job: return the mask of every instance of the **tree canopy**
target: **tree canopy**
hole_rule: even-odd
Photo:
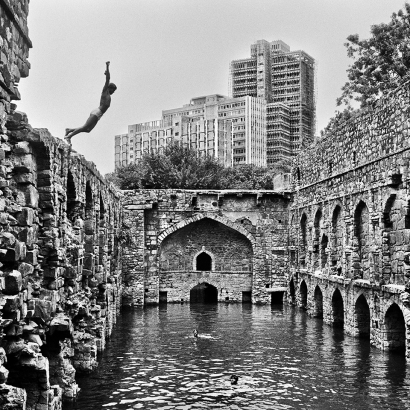
[[[154,189],[248,189],[273,189],[273,170],[248,164],[234,167],[225,168],[214,158],[210,156],[197,156],[197,152],[189,148],[184,147],[177,143],[172,143],[159,153],[152,152],[144,154],[140,161],[117,169],[115,173],[107,175],[110,181],[117,185],[121,189],[139,189],[143,188]]]
[[[372,105],[380,95],[397,87],[402,79],[408,74],[410,66],[410,4],[405,2],[404,9],[392,14],[390,22],[378,24],[371,26],[371,38],[361,40],[357,34],[351,35],[346,39],[349,41],[345,44],[348,56],[356,61],[347,69],[348,79],[342,89],[342,94],[337,100],[338,105],[345,104],[349,106],[352,100],[360,102],[361,108]]]
[[[371,38],[361,40],[357,34],[350,35],[345,43],[348,57],[354,59],[353,64],[347,68],[348,80],[342,88],[342,94],[336,101],[338,106],[344,105],[344,110],[335,112],[335,116],[330,119],[328,125],[320,132],[321,136],[333,131],[339,125],[355,115],[360,110],[353,108],[352,103],[359,102],[362,109],[372,106],[377,99],[383,94],[398,87],[403,78],[408,75],[410,67],[410,4],[405,2],[404,9],[392,14],[390,22],[378,24],[371,26]]]

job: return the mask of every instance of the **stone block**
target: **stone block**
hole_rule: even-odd
[[[21,141],[17,143],[14,148],[14,153],[20,155],[32,154],[33,152],[32,148],[29,142],[27,141]]]
[[[27,155],[15,156],[13,159],[14,167],[14,171],[17,172],[29,172],[36,173],[37,169],[37,166],[35,158],[32,154],[25,154]]]
[[[77,277],[78,271],[77,267],[70,266],[66,268],[64,274],[64,278],[69,279],[73,279]]]
[[[39,205],[39,194],[36,188],[32,185],[23,185],[18,188],[23,195],[24,196],[18,196],[17,201],[18,204],[24,206],[33,208],[37,208]]]
[[[27,207],[23,207],[21,213],[18,214],[17,219],[19,225],[24,226],[32,226],[34,222],[34,216],[35,218],[34,210],[31,208]]]
[[[0,247],[3,248],[8,248],[14,245],[16,241],[16,237],[11,233],[7,232],[1,232],[0,235]]]
[[[42,300],[36,299],[37,300],[33,300],[34,304],[34,307],[33,318],[40,318],[46,321],[50,320],[56,310],[53,307],[53,303],[50,301],[46,300]]]
[[[25,228],[20,231],[18,236],[19,240],[25,243],[28,248],[32,247],[37,241],[37,229],[31,226]]]
[[[84,261],[83,265],[84,269],[93,270],[94,268],[94,255],[89,253],[85,253],[84,257]]]
[[[3,306],[3,311],[9,313],[18,311],[20,307],[20,300],[19,295],[4,295],[2,296],[5,301],[4,308]]]
[[[26,256],[25,261],[26,262],[33,265],[37,265],[38,263],[38,249],[32,249],[34,250],[29,250],[26,252]]]
[[[52,320],[50,324],[50,334],[52,335],[56,332],[67,332],[71,334],[74,330],[70,317],[61,314],[52,319]]]
[[[15,270],[12,270],[14,271],[8,273],[5,277],[5,287],[3,291],[3,293],[7,294],[8,295],[16,295],[21,291],[22,287],[22,275],[19,271]]]

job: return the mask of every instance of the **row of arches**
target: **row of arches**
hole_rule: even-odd
[[[394,194],[390,194],[385,202],[382,212],[374,212],[375,204],[369,207],[364,198],[359,200],[352,212],[346,211],[341,203],[337,202],[326,216],[324,208],[318,207],[312,216],[304,209],[299,215],[299,223],[295,225],[295,214],[292,218],[290,233],[290,245],[296,247],[298,244],[299,256],[298,263],[300,267],[312,270],[329,270],[332,274],[368,280],[373,276],[377,282],[382,278],[389,283],[404,284],[406,270],[410,270],[410,265],[405,262],[410,260],[399,256],[407,251],[405,243],[401,238],[406,235],[405,231],[410,229],[410,202],[399,198]]]
[[[347,332],[359,337],[371,340],[371,342],[386,350],[398,351],[404,353],[406,348],[406,328],[404,316],[402,311],[396,303],[392,303],[386,311],[384,317],[380,317],[380,300],[378,295],[374,295],[373,306],[371,310],[366,296],[362,293],[356,299],[353,306],[353,315],[349,316],[349,307],[345,305],[345,301],[339,288],[335,288],[329,297],[328,301],[325,300],[321,287],[317,284],[313,291],[313,295],[309,295],[308,287],[305,280],[300,281],[297,291],[292,277],[289,286],[289,300],[293,305],[298,305],[303,309],[308,311],[314,317],[319,318],[323,318],[334,326],[344,328]]]

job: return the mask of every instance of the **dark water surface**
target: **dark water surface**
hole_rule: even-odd
[[[385,353],[370,347],[369,342],[343,335],[342,331],[323,324],[322,320],[309,318],[304,312],[291,307],[257,306],[236,304],[202,305],[170,305],[123,312],[103,355],[98,370],[80,381],[81,392],[75,408],[80,410],[117,409],[290,409],[410,409],[410,365],[406,365],[404,357],[393,353]],[[239,384],[232,386],[228,377],[233,373],[239,376]],[[198,328],[200,336],[197,340],[191,335],[194,328]]]

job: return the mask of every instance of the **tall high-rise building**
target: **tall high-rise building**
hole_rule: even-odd
[[[144,153],[153,152],[159,152],[174,140],[197,151],[199,155],[210,155],[218,159],[225,166],[245,164],[253,164],[259,166],[266,166],[266,99],[245,96],[238,98],[230,98],[219,94],[215,94],[191,99],[190,103],[178,108],[163,111],[161,120],[145,123],[129,125],[127,134],[117,135],[115,139],[115,164],[116,168],[138,161]]]
[[[315,130],[315,60],[304,51],[291,51],[289,46],[281,40],[269,42],[265,40],[259,40],[251,46],[251,54],[249,58],[232,61],[230,67],[230,93],[234,98],[249,96],[265,99],[267,116],[266,120],[267,128],[267,165],[271,166],[279,161],[288,159],[299,151],[303,147],[313,142]]]

